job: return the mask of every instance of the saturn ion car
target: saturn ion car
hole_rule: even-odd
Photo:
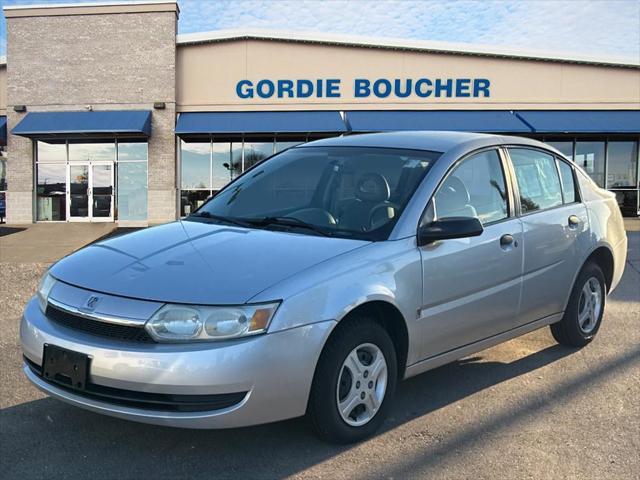
[[[432,132],[398,132],[325,139],[294,147],[255,165],[183,220],[95,243],[55,263],[45,275],[34,298],[27,304],[21,324],[24,371],[29,380],[49,395],[87,410],[135,421],[186,428],[228,428],[278,421],[307,414],[320,436],[334,442],[355,442],[377,431],[390,411],[397,382],[548,325],[559,344],[582,348],[594,338],[601,325],[607,295],[619,284],[625,262],[627,241],[621,215],[613,195],[597,187],[587,174],[553,148],[532,139],[464,133]]]

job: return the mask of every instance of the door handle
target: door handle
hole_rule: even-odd
[[[517,246],[517,245],[514,241],[514,237],[510,234],[504,234],[500,239],[500,243],[501,247],[507,247],[512,245]]]
[[[581,224],[579,217],[576,216],[576,215],[572,215],[568,217],[568,224],[570,228],[574,228]]]

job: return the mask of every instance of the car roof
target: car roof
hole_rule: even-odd
[[[432,151],[445,153],[448,151],[462,147],[469,150],[491,145],[530,145],[549,149],[550,147],[538,141],[529,138],[456,131],[395,131],[393,132],[355,134],[318,140],[299,145],[295,148],[303,148],[319,146],[346,146],[400,148]]]

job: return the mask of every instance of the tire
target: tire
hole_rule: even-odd
[[[582,269],[576,280],[564,315],[561,321],[550,326],[551,332],[555,340],[560,344],[572,347],[582,347],[591,342],[596,335],[601,325],[606,299],[606,283],[604,275],[600,267],[596,263],[588,262]],[[593,309],[589,305],[594,305]]]
[[[308,409],[308,415],[315,430],[319,437],[332,443],[351,443],[359,441],[371,435],[380,427],[388,413],[394,396],[398,374],[396,354],[394,345],[388,333],[380,324],[365,317],[353,317],[338,325],[327,342],[319,359],[310,394]],[[381,357],[386,367],[386,377],[381,370]],[[343,406],[344,413],[339,412],[339,404]],[[351,363],[358,360],[359,364]]]

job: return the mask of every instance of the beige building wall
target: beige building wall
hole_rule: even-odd
[[[13,112],[13,105],[26,105],[27,112],[84,110],[88,106],[96,110],[133,109],[152,110],[152,135],[149,140],[148,185],[148,221],[154,223],[174,219],[176,214],[176,174],[174,125],[175,121],[175,46],[177,7],[174,2],[141,9],[135,5],[84,8],[74,8],[7,10],[7,78],[8,132],[27,114]],[[34,172],[32,141],[8,134],[8,167],[7,221],[11,223],[33,222]],[[166,110],[153,110],[153,102],[165,102]]]
[[[603,66],[549,61],[500,58],[481,56],[304,43],[273,40],[236,40],[197,44],[177,44],[177,111],[192,111],[316,109],[352,110],[381,109],[633,109],[640,108],[640,68]],[[417,79],[478,78],[491,80],[490,97],[470,98],[420,98],[413,95],[408,98],[355,98],[353,86],[355,78]],[[236,94],[236,83],[244,78],[256,82],[262,79],[322,79],[337,78],[341,80],[341,98],[277,99],[240,99]]]

